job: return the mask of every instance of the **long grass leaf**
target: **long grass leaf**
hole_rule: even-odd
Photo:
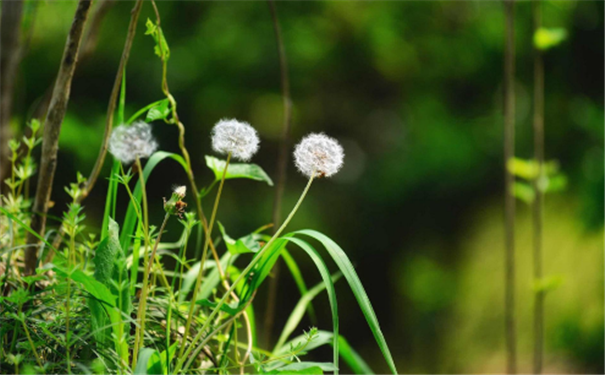
[[[287,249],[283,249],[281,254],[300,292],[301,296],[307,293],[308,289],[305,282],[301,272],[295,260],[289,253]],[[317,320],[314,308],[312,302],[310,302],[307,307],[307,311],[312,324],[315,325],[317,324]]]
[[[323,234],[313,230],[302,230],[293,233],[309,236],[321,242],[333,259],[345,277],[350,286],[365,317],[389,367],[394,374],[397,374],[397,370],[387,343],[367,294],[352,264],[343,250],[332,240]]]

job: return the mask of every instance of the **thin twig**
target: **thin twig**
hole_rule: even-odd
[[[36,195],[34,202],[31,223],[31,229],[40,235],[44,235],[46,219],[57,161],[58,144],[61,127],[69,101],[72,78],[76,67],[84,26],[86,22],[92,0],[79,0],[75,15],[68,35],[56,82],[54,88],[50,106],[44,125],[42,151]],[[29,232],[27,238],[28,247],[25,252],[25,272],[29,275],[34,273],[38,261],[37,246],[39,242],[38,238]]]
[[[81,203],[82,200],[86,198],[93,188],[103,165],[107,152],[109,139],[113,126],[113,120],[119,92],[122,81],[122,77],[128,60],[134,37],[136,33],[136,26],[142,6],[142,0],[137,0],[134,7],[131,11],[131,18],[125,43],[118,69],[110,97],[107,111],[105,129],[102,144],[97,159],[89,177],[82,195],[77,198],[77,203]],[[58,234],[53,243],[53,248],[58,248],[62,240],[62,228],[59,229]],[[52,261],[54,254],[51,248],[45,259],[45,263]]]
[[[534,282],[539,286],[543,273],[543,206],[544,194],[540,183],[543,176],[544,150],[544,73],[542,53],[534,44],[534,110],[533,119],[534,141],[534,157],[538,167],[538,174],[533,182],[535,197],[533,204],[533,244]],[[535,291],[534,298],[534,374],[541,374],[543,365],[544,307],[544,291],[540,288]],[[533,2],[534,32],[535,34],[541,26],[541,1],[537,0]]]
[[[516,344],[515,309],[515,249],[514,238],[515,200],[513,192],[514,177],[507,167],[507,162],[514,157],[515,141],[515,100],[514,85],[515,63],[514,28],[514,0],[504,0],[505,14],[505,28],[506,36],[504,66],[504,162],[505,184],[505,301],[505,323],[507,358],[507,373],[516,373]]]
[[[281,213],[282,201],[286,180],[288,160],[288,151],[291,123],[291,109],[292,105],[290,93],[290,86],[287,59],[280,26],[274,0],[268,0],[268,4],[271,15],[276,41],[279,60],[283,108],[283,124],[282,137],[280,142],[277,165],[277,180],[272,217],[274,226],[274,230],[279,227],[281,219]],[[265,340],[270,343],[276,307],[276,300],[281,264],[280,262],[276,262],[273,271],[273,276],[270,280],[266,311],[264,324],[265,330]]]

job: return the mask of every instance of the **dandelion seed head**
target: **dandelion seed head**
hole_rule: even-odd
[[[182,185],[184,186],[179,186],[174,188],[173,193],[177,195],[182,199],[185,197],[186,193],[186,186]]]
[[[324,176],[328,177],[333,175],[339,171],[343,164],[344,152],[342,147],[337,140],[322,133],[312,133],[303,138],[301,142],[295,147],[294,156],[296,166],[300,172],[309,177],[314,173],[317,176]]]
[[[256,130],[249,124],[245,122],[241,122],[234,119],[221,119],[214,127],[212,131],[212,146],[215,151],[222,154],[226,154],[231,153],[232,157],[239,159],[243,161],[248,161],[258,150],[260,141]]]
[[[134,161],[138,158],[147,158],[156,151],[158,145],[152,134],[150,125],[142,121],[138,121],[130,125],[123,124],[113,129],[109,143],[109,151],[113,156],[124,164],[128,164]]]

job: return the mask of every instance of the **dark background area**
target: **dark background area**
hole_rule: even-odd
[[[346,250],[366,288],[401,372],[500,372],[504,370],[503,269],[503,138],[502,99],[504,19],[502,3],[481,1],[293,2],[276,3],[288,57],[293,105],[292,145],[308,132],[324,132],[341,140],[346,154],[344,169],[333,178],[318,181],[288,229],[314,228],[330,236]],[[603,373],[603,119],[603,2],[544,1],[543,26],[566,28],[569,38],[545,54],[545,99],[546,159],[557,159],[569,182],[566,191],[547,196],[545,212],[545,274],[562,276],[563,284],[547,296],[545,372]],[[204,154],[211,154],[209,130],[220,118],[233,117],[250,122],[261,134],[261,150],[253,159],[274,178],[282,123],[279,62],[269,10],[266,2],[158,2],[158,6],[171,52],[167,77],[187,133],[186,139],[199,185],[210,183],[214,175],[204,166]],[[120,57],[133,2],[121,0],[112,5],[104,19],[95,51],[78,66],[62,132],[52,214],[60,216],[69,198],[62,188],[75,180],[77,170],[87,176],[97,156],[102,137],[106,107]],[[31,44],[19,68],[12,126],[18,135],[55,77],[76,2],[27,2],[26,16],[34,20]],[[532,93],[533,71],[531,2],[519,2],[516,7],[517,157],[532,157]],[[232,236],[241,236],[271,221],[274,188],[250,180],[231,180],[226,185],[218,217]],[[161,62],[153,53],[153,39],[144,35],[146,18],[155,19],[150,3],[144,5],[127,69],[126,116],[161,98]],[[529,208],[519,200],[517,217],[518,301],[520,371],[531,370],[531,224]],[[342,333],[377,373],[388,370],[348,286],[341,280],[337,285]],[[162,216],[161,200],[175,184],[186,184],[186,175],[170,160],[157,167],[149,181],[152,223],[159,223]],[[98,184],[85,203],[89,229],[98,230],[103,212],[109,169],[107,162]],[[298,298],[295,285],[283,267],[279,290],[276,329],[281,329]],[[283,215],[293,206],[306,182],[289,161]],[[162,150],[178,152],[176,127],[159,122],[152,124]],[[324,294],[315,299],[320,328],[330,329],[329,307]],[[309,285],[320,280],[314,265],[294,250]],[[168,225],[167,241],[177,240],[180,228],[175,220]],[[262,325],[265,296],[259,295],[256,305],[258,323]],[[319,351],[314,358],[325,361],[331,353]]]

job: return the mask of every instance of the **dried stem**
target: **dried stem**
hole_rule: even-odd
[[[268,4],[271,15],[275,36],[279,58],[281,85],[283,104],[283,130],[279,148],[277,167],[277,181],[274,200],[272,219],[275,231],[279,227],[281,219],[281,212],[282,200],[285,186],[288,156],[288,148],[290,135],[291,121],[291,103],[290,88],[287,59],[274,0],[268,0]],[[264,322],[266,341],[270,342],[272,333],[276,306],[276,300],[281,263],[276,261],[273,271],[273,276],[269,283],[269,288],[266,313]]]
[[[76,202],[79,203],[86,198],[93,188],[97,180],[99,174],[104,163],[108,148],[109,139],[113,126],[113,120],[119,92],[125,67],[128,61],[134,37],[136,33],[136,27],[143,1],[137,0],[131,12],[131,18],[125,43],[120,62],[110,97],[106,117],[105,129],[100,151],[94,166],[88,179],[82,195],[77,198]],[[62,236],[58,234],[53,243],[53,247],[57,249],[62,240]],[[51,248],[45,259],[46,264],[53,260],[54,253]],[[58,233],[62,233],[61,228]]]
[[[33,207],[33,213],[31,221],[31,229],[40,235],[44,236],[47,214],[57,160],[58,144],[61,127],[69,101],[71,84],[76,65],[84,27],[86,22],[91,4],[91,0],[79,0],[75,15],[68,35],[56,82],[53,91],[51,102],[44,126],[41,161],[40,165],[37,189]],[[28,247],[25,252],[25,274],[34,274],[38,259],[37,250],[39,242],[37,237],[28,232],[27,241]]]
[[[505,310],[505,323],[507,358],[507,373],[516,373],[516,344],[515,309],[515,252],[514,239],[515,199],[513,193],[514,175],[506,168],[507,162],[514,157],[515,117],[515,100],[514,85],[515,63],[514,28],[514,0],[504,0],[505,14],[505,25],[506,39],[504,63],[504,162],[505,184]]]
[[[534,141],[534,157],[538,165],[538,174],[533,182],[535,194],[535,199],[533,203],[533,244],[534,282],[539,284],[543,275],[543,206],[544,194],[540,185],[543,174],[544,152],[544,73],[542,53],[534,44],[534,108],[533,119]],[[540,287],[534,294],[534,374],[541,374],[543,365],[544,307],[544,292]],[[533,2],[534,34],[541,26],[541,1],[537,0]]]

